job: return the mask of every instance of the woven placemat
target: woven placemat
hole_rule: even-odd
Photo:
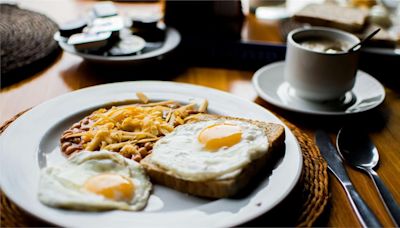
[[[2,84],[19,80],[27,76],[30,76],[47,66],[52,62],[59,52],[58,44],[53,38],[54,33],[58,30],[57,24],[46,16],[42,14],[20,8],[16,5],[4,4],[0,4],[0,8],[1,60],[1,72]]]
[[[304,166],[302,176],[301,185],[303,197],[301,208],[301,212],[296,222],[296,226],[303,227],[311,227],[324,210],[328,201],[329,196],[328,187],[328,179],[327,166],[326,162],[323,158],[310,137],[304,133],[294,125],[283,119],[282,120],[291,130],[296,137],[302,150]],[[1,192],[1,206],[0,210],[1,214],[1,227],[16,227],[39,226],[49,226],[49,225],[31,216],[15,205]],[[0,134],[15,120],[25,112],[21,112],[5,123],[0,128]]]

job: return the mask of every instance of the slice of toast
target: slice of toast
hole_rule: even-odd
[[[400,44],[400,32],[397,37],[393,34],[391,34],[388,30],[381,28],[381,30],[366,43],[367,46],[372,47],[377,47],[394,48],[397,46],[396,45]],[[359,37],[361,39],[365,37],[380,27],[376,25],[370,24],[360,33],[356,33],[355,35]]]
[[[364,27],[368,14],[368,12],[364,10],[355,8],[344,7],[332,4],[310,4],[305,7],[294,15],[294,20],[300,22],[304,23],[308,23],[314,26],[324,26],[336,28],[344,30],[351,32],[360,32]]]
[[[258,126],[264,130],[269,142],[269,147],[267,153],[256,159],[240,170],[237,175],[232,175],[229,177],[216,179],[205,181],[191,181],[180,179],[167,173],[167,171],[151,162],[151,154],[142,160],[141,163],[154,183],[158,183],[182,192],[198,196],[210,198],[222,198],[235,195],[241,189],[248,185],[258,172],[264,168],[273,153],[278,151],[284,145],[285,137],[285,132],[284,127],[278,124],[245,119],[207,114],[200,114],[190,117],[187,122],[188,123],[209,120],[234,120],[243,121]]]

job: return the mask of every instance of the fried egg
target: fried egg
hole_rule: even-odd
[[[181,179],[192,181],[203,181],[217,178],[230,173],[236,172],[254,160],[260,157],[268,151],[268,140],[264,129],[250,123],[238,120],[230,120],[223,119],[219,120],[208,120],[185,124],[177,127],[174,131],[155,143],[152,154],[149,158],[150,162],[165,170],[169,174]]]
[[[88,151],[82,151],[81,153],[77,153],[70,157],[64,165],[47,167],[42,170],[39,185],[39,200],[43,203],[50,206],[69,209],[99,211],[97,210],[104,210],[117,209],[134,211],[142,209],[146,206],[152,187],[148,178],[141,166],[135,161],[128,159],[117,153],[105,151],[90,152]]]

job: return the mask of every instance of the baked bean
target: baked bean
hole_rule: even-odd
[[[81,142],[81,138],[80,137],[76,137],[72,139],[72,143],[79,144]]]
[[[131,159],[136,161],[139,162],[141,162],[139,161],[143,158],[142,157],[139,153],[132,155]]]
[[[73,124],[71,128],[78,128],[82,125],[80,123],[77,123]]]
[[[77,144],[73,145],[72,145],[68,147],[65,151],[66,155],[69,155],[78,150],[82,150],[83,149],[81,145],[75,145]]]
[[[146,156],[148,152],[146,148],[144,147],[143,147],[138,150],[138,151],[141,156],[144,157]]]
[[[64,151],[65,151],[67,147],[71,146],[73,144],[70,142],[64,142],[66,143],[62,143],[61,149]]]
[[[153,146],[152,143],[148,142],[147,143],[146,142],[144,146],[147,150],[151,150]]]

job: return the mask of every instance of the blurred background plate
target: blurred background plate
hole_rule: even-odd
[[[164,41],[161,47],[145,53],[127,56],[105,56],[94,54],[84,53],[76,50],[73,46],[69,45],[64,41],[60,40],[58,43],[63,50],[70,53],[81,57],[86,60],[90,62],[111,65],[115,65],[140,64],[156,60],[161,60],[166,55],[173,51],[181,42],[181,34],[175,29],[170,27],[166,29],[166,36]]]

